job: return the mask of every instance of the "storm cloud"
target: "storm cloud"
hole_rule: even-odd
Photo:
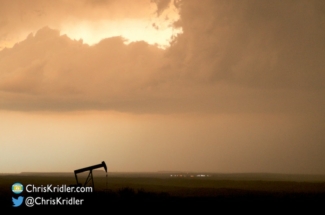
[[[165,170],[241,172],[324,173],[325,85],[325,3],[321,0],[296,1],[290,0],[281,1],[165,0],[119,0],[45,1],[38,0],[24,1],[0,0],[0,123],[1,162],[11,164],[2,168],[1,171],[66,171],[97,162],[100,156],[116,171],[150,171]],[[105,36],[112,26],[124,28],[131,36],[142,32],[143,40],[128,41],[123,35]],[[163,47],[147,41],[164,33],[163,28],[170,30],[163,38],[171,36],[169,46]],[[81,38],[95,33],[101,26],[105,27],[101,40],[92,45]],[[65,31],[74,27],[81,39],[74,38]],[[12,155],[12,145],[21,150]],[[158,34],[147,35],[149,27]],[[57,157],[61,158],[60,163],[53,162]]]
[[[325,48],[324,15],[324,4],[320,1],[279,1],[273,2],[249,1],[206,1],[201,2],[193,1],[183,1],[180,10],[181,19],[174,26],[183,28],[183,33],[174,38],[169,48],[163,50],[143,42],[136,42],[126,45],[122,37],[107,38],[92,46],[60,34],[60,30],[44,27],[11,48],[6,48],[0,52],[0,62],[1,74],[0,89],[2,99],[0,105],[1,109],[28,110],[68,110],[103,109],[134,112],[180,112],[184,111],[227,112],[313,111],[320,112],[324,106],[323,98],[325,75],[323,71],[325,67],[324,52]],[[114,1],[80,1],[69,16],[82,14],[84,5],[92,5],[86,9],[92,11],[99,5],[110,5],[119,4]],[[63,19],[68,16],[67,9],[69,4],[57,2],[58,12]],[[48,5],[43,3],[44,8],[39,16],[44,13],[51,17],[54,10]],[[105,9],[101,8],[99,13],[86,13],[86,19],[99,18]],[[158,11],[163,10],[168,6],[169,1],[157,1]],[[15,26],[16,21],[7,24]]]

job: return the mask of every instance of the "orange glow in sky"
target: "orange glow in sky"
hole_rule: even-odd
[[[105,161],[109,171],[143,172],[152,171],[167,171],[237,173],[325,174],[325,75],[324,71],[325,65],[325,1],[266,1],[166,0],[69,0],[49,1],[35,0],[21,1],[0,0],[0,165],[0,173],[21,172],[71,172],[76,169]]]
[[[76,23],[73,21],[63,24],[61,28],[61,34],[65,34],[72,39],[76,39],[77,40],[82,39],[85,44],[93,45],[108,37],[121,36],[126,39],[126,44],[137,41],[144,41],[152,45],[157,44],[161,48],[168,47],[172,36],[182,33],[182,28],[173,28],[172,24],[179,19],[178,9],[171,2],[169,8],[167,9],[158,17],[154,12],[155,8],[151,6],[151,12],[152,16],[150,18],[134,19],[111,20],[89,21],[80,21]]]
[[[156,12],[157,8],[153,2],[147,7],[141,9],[145,12],[140,13],[147,16],[127,17],[120,18],[114,17],[109,17],[109,16],[94,20],[90,19],[78,19],[73,17],[69,17],[63,22],[59,24],[45,24],[52,29],[58,29],[62,35],[66,35],[70,38],[76,40],[82,40],[84,44],[93,45],[106,38],[120,36],[125,39],[125,44],[138,41],[144,41],[152,45],[156,45],[160,48],[164,49],[169,46],[172,37],[182,33],[182,29],[173,27],[173,23],[180,19],[178,10],[174,5],[172,0],[167,8],[158,16]],[[32,32],[34,35],[42,26],[32,28],[27,28],[22,32],[5,40],[0,41],[0,50],[4,48],[11,48],[16,43],[23,40]]]

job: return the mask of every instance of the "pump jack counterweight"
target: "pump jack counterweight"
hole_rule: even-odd
[[[105,170],[107,176],[107,167],[105,162],[104,161],[100,164],[99,164],[83,168],[79,169],[78,169],[74,171],[77,184],[77,186],[82,186],[82,184],[78,182],[78,179],[77,174],[80,173],[87,171],[89,171],[89,173],[87,178],[83,186],[87,186],[86,185],[91,182],[93,190],[94,190],[94,182],[93,177],[92,170],[103,167]]]

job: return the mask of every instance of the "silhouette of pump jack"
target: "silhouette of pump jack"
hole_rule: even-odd
[[[99,164],[83,168],[79,169],[78,169],[74,171],[77,184],[77,186],[82,186],[82,184],[78,182],[78,179],[77,174],[80,173],[87,171],[89,171],[88,177],[87,178],[83,186],[86,186],[91,180],[92,187],[94,191],[94,182],[93,177],[92,170],[95,169],[103,167],[105,170],[107,174],[107,167],[104,161],[100,164]]]

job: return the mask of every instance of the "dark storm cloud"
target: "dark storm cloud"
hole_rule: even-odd
[[[137,93],[141,87],[146,87],[149,79],[152,79],[151,71],[155,71],[157,62],[162,54],[161,50],[142,42],[133,43],[127,46],[124,45],[123,39],[118,37],[106,39],[94,46],[89,46],[82,43],[82,41],[74,41],[65,36],[60,36],[58,31],[47,28],[42,28],[35,36],[31,35],[24,41],[16,45],[11,49],[3,50],[0,55],[0,62],[2,70],[1,74],[3,81],[0,81],[0,85],[1,93],[3,98],[8,98],[2,105],[10,103],[11,98],[16,98],[18,109],[45,107],[51,109],[62,106],[63,109],[78,109],[82,103],[88,107],[90,103],[96,109],[97,105],[110,103],[119,102],[115,100],[132,100],[132,95]],[[106,109],[110,105],[104,105]]]
[[[209,82],[215,82],[223,80],[256,87],[289,87],[324,88],[325,75],[323,71],[325,64],[325,30],[325,13],[321,13],[325,7],[321,1],[211,1],[206,0],[199,3],[195,1],[185,1],[181,11],[181,19],[178,25],[182,26],[184,32],[176,41],[174,46],[169,52],[176,60],[174,65],[178,65],[177,69],[187,76]]]
[[[163,12],[166,8],[167,9],[171,1],[172,0],[152,0],[150,1],[156,3],[157,7],[157,16],[160,16]]]
[[[174,25],[182,26],[184,33],[174,39],[170,48],[166,50],[161,50],[144,42],[139,42],[125,45],[120,37],[106,39],[94,46],[85,45],[82,41],[74,41],[65,36],[60,36],[60,32],[49,28],[44,28],[12,48],[0,51],[0,65],[1,71],[0,90],[1,98],[0,105],[2,109],[29,110],[67,110],[90,109],[109,109],[132,112],[184,112],[193,111],[218,113],[223,112],[250,113],[271,112],[276,113],[285,112],[314,113],[321,114],[325,103],[323,98],[325,75],[323,71],[325,64],[324,56],[325,42],[324,2],[318,1],[274,1],[270,2],[252,1],[189,1],[180,2],[181,20]],[[163,11],[170,1],[157,1],[158,11]]]
[[[12,165],[5,167],[12,172],[23,168],[47,171],[52,164],[58,169],[70,171],[66,165],[77,148],[79,152],[74,163],[84,163],[102,157],[109,159],[113,169],[120,171],[156,171],[161,169],[193,171],[244,172],[324,173],[325,127],[325,73],[325,5],[324,1],[304,0],[299,1],[285,0],[262,1],[248,0],[201,0],[173,1],[180,11],[181,19],[174,25],[182,27],[183,33],[174,38],[169,49],[163,50],[141,41],[125,45],[123,37],[107,38],[92,46],[86,44],[81,40],[74,40],[62,34],[61,25],[73,26],[84,21],[90,25],[106,20],[136,19],[148,13],[155,17],[155,7],[143,10],[141,4],[150,4],[151,0],[139,1],[130,0],[122,1],[87,0],[79,1],[66,0],[50,1],[37,0],[23,1],[0,1],[0,45],[4,46],[22,33],[26,33],[23,40],[12,47],[0,50],[0,120],[1,158]],[[163,15],[170,2],[156,0],[157,12],[164,19]],[[20,147],[20,162],[11,155],[13,145]],[[52,156],[62,158],[60,162],[53,164]],[[160,30],[164,25],[154,20]],[[83,154],[89,155],[90,150],[92,155],[83,160]],[[43,167],[38,166],[39,160],[44,160]]]

